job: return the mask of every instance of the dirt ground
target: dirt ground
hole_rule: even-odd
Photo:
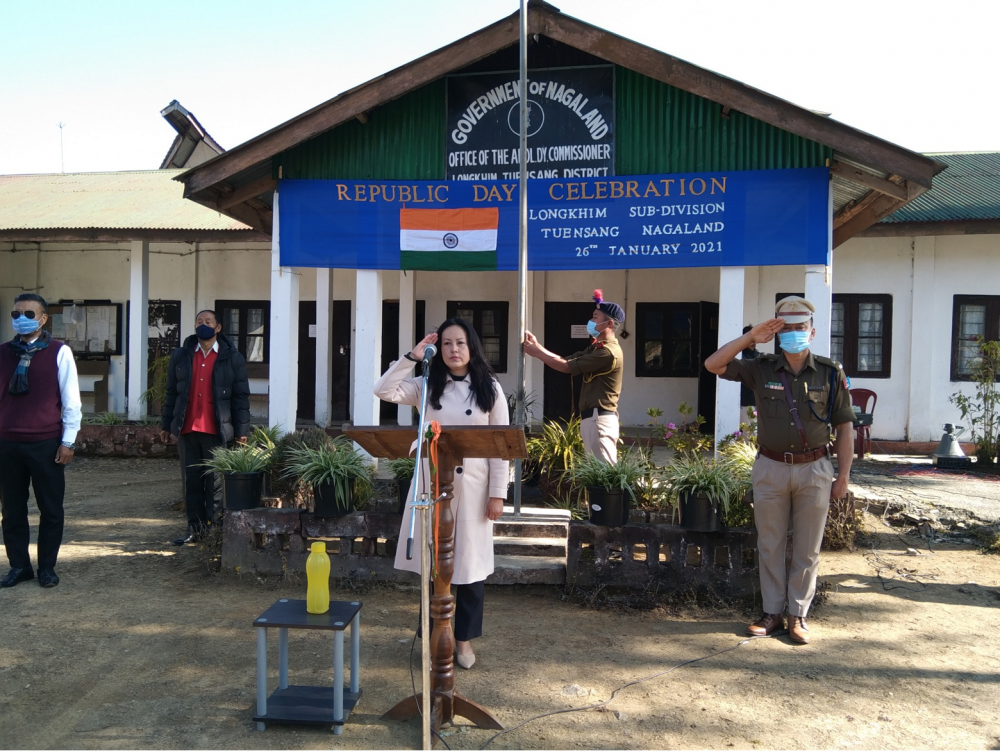
[[[869,518],[871,532],[857,552],[824,554],[820,572],[825,592],[811,619],[813,644],[795,647],[785,636],[742,643],[745,613],[687,604],[641,612],[586,608],[554,588],[493,588],[488,591],[485,636],[476,642],[478,662],[470,672],[457,669],[457,690],[491,709],[508,729],[540,713],[606,700],[617,687],[703,655],[710,658],[625,689],[605,709],[559,714],[531,722],[492,741],[494,749],[742,749],[1000,749],[1000,722],[996,715],[1000,669],[996,636],[1000,631],[1000,559],[967,546],[934,545]],[[175,504],[180,492],[177,461],[77,459],[68,472],[67,525],[55,589],[41,590],[34,581],[0,592],[0,748],[142,748],[171,749],[414,748],[420,745],[419,722],[382,722],[380,715],[409,693],[408,655],[417,613],[417,593],[385,586],[363,594],[339,591],[333,598],[361,598],[362,698],[343,735],[335,738],[327,729],[276,725],[257,733],[251,719],[255,696],[255,634],[250,622],[279,597],[305,598],[300,578],[269,580],[213,572],[206,549],[169,545],[185,524]],[[332,640],[326,633],[290,631],[291,683],[324,685],[332,680]],[[496,733],[460,725],[444,732],[451,749],[479,749]],[[276,639],[271,638],[271,690],[276,686]]]

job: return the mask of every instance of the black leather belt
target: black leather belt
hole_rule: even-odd
[[[807,463],[815,461],[826,457],[829,453],[828,447],[825,446],[818,449],[805,452],[775,452],[759,446],[759,454],[769,459],[791,465]]]
[[[592,417],[612,415],[617,415],[616,411],[603,409],[598,407],[599,408],[589,408],[581,411],[581,419],[586,419]]]

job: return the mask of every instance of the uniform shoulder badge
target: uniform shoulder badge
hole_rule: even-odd
[[[825,365],[831,366],[838,370],[840,370],[842,367],[841,363],[828,357],[815,355],[814,360]]]

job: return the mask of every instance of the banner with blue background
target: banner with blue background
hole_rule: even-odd
[[[828,259],[830,218],[829,171],[825,168],[535,180],[528,181],[528,263],[531,270],[580,270],[826,264]],[[514,181],[397,181],[281,180],[279,186],[279,240],[282,266],[368,269],[517,270],[518,251],[518,183]]]

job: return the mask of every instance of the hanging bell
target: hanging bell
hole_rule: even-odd
[[[932,454],[936,463],[937,458],[948,457],[964,457],[966,456],[958,440],[958,436],[965,430],[961,425],[957,427],[959,433],[955,434],[956,428],[953,424],[948,423],[944,425],[944,433],[937,448]]]

